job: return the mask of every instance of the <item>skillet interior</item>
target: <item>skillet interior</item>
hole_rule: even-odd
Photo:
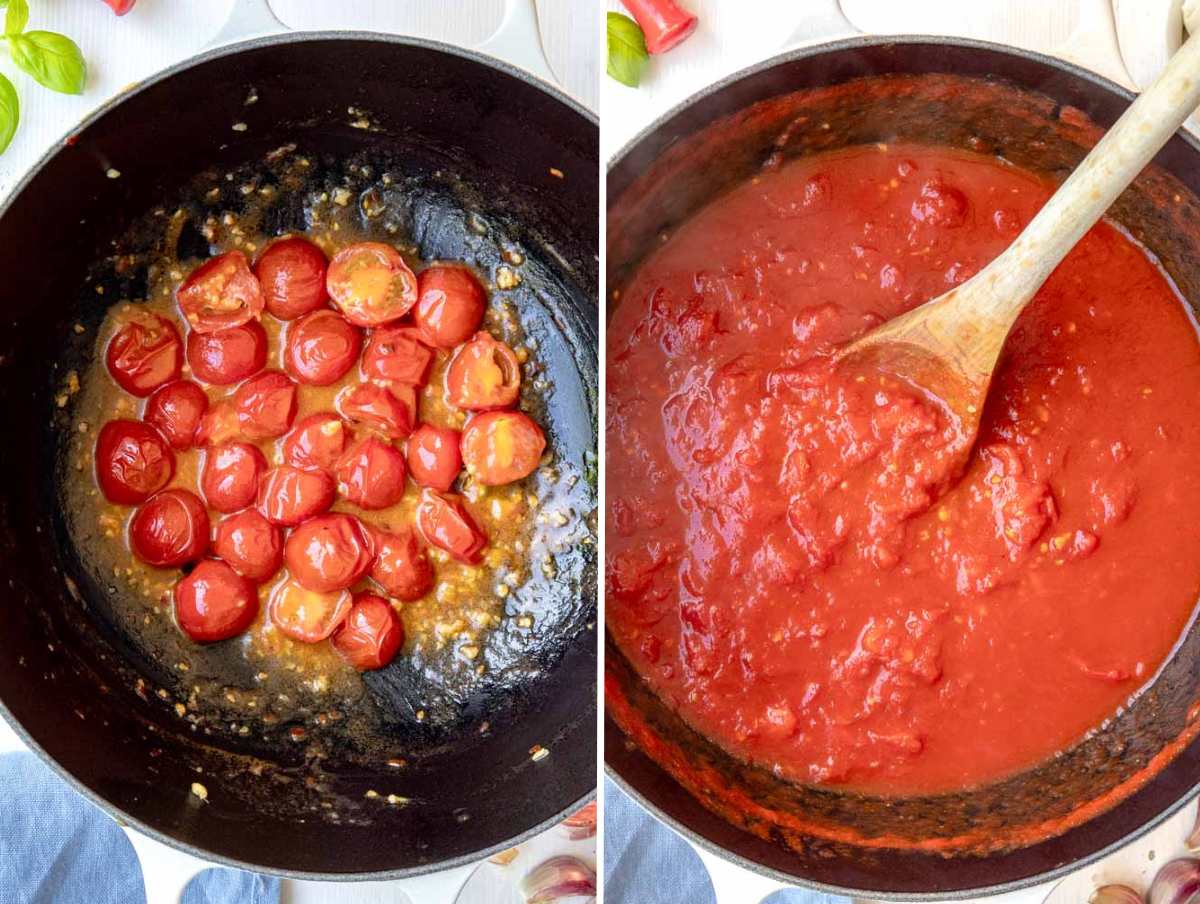
[[[1194,734],[1200,671],[1200,630],[1194,624],[1168,664],[1135,702],[1066,754],[1007,781],[966,793],[891,801],[795,786],[736,761],[689,729],[645,688],[611,641],[606,646],[606,759],[611,769],[652,806],[726,851],[808,882],[875,893],[942,894],[1025,882],[1095,855],[1177,805],[1193,782],[1200,749],[1193,743],[1151,781],[1163,751],[1178,752]],[[994,154],[1061,180],[1089,148],[1128,103],[1117,88],[1041,57],[1005,52],[990,45],[904,39],[853,41],[793,54],[731,78],[670,115],[626,149],[609,171],[608,289],[620,289],[647,249],[712,198],[765,166],[792,157],[869,142],[916,141]],[[1186,298],[1200,301],[1200,218],[1198,154],[1192,142],[1176,137],[1111,213],[1160,258]],[[701,809],[696,800],[745,830],[738,832]],[[1094,816],[1123,797],[1125,803]],[[964,854],[949,865],[942,856]],[[854,82],[878,72],[887,76]]]
[[[290,740],[287,723],[240,737],[215,720],[180,720],[171,709],[181,681],[112,624],[109,588],[83,566],[68,537],[55,477],[71,415],[52,400],[68,369],[83,370],[110,299],[144,292],[147,261],[164,254],[185,259],[208,254],[198,230],[184,227],[177,248],[162,248],[162,209],[199,219],[205,192],[216,186],[223,209],[239,209],[239,186],[249,179],[278,184],[280,191],[261,211],[267,232],[305,229],[304,193],[348,184],[354,193],[370,182],[357,166],[393,174],[387,217],[417,244],[423,258],[459,258],[488,268],[506,243],[520,247],[528,257],[514,306],[547,371],[546,422],[557,459],[595,471],[598,129],[588,114],[510,70],[440,45],[351,35],[299,35],[222,50],[150,84],[92,119],[26,182],[0,220],[7,324],[0,342],[0,400],[12,426],[0,462],[12,479],[0,500],[0,572],[9,591],[0,607],[0,698],[19,728],[78,785],[166,840],[191,846],[204,855],[282,872],[396,875],[430,870],[505,845],[575,805],[594,788],[595,546],[566,549],[555,578],[536,581],[527,602],[546,616],[524,640],[498,628],[487,647],[491,678],[470,685],[441,680],[439,670],[400,662],[366,679],[383,719],[358,735],[310,725],[303,743]],[[284,181],[265,155],[290,142],[314,165]],[[407,807],[385,806],[364,797],[366,790],[412,798]],[[448,715],[419,724],[412,714],[433,698]],[[207,786],[207,804],[189,793],[194,780]],[[550,748],[551,756],[532,763],[534,745]],[[385,764],[388,755],[408,761],[400,771]]]

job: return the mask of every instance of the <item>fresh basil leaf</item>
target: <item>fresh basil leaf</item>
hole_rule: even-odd
[[[620,13],[607,12],[607,74],[617,81],[631,87],[637,87],[649,59],[643,32],[634,20]]]
[[[7,77],[0,73],[0,153],[7,149],[13,139],[19,123],[19,99],[15,88],[12,83]]]
[[[71,94],[81,94],[86,80],[86,65],[79,47],[70,39],[63,35],[46,31],[32,31],[25,34],[7,35],[14,62],[43,86],[62,93]]]
[[[27,0],[10,0],[5,17],[4,31],[6,35],[18,34],[24,31],[29,19],[29,9]]]

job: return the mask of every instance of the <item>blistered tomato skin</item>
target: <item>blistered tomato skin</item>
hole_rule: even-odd
[[[443,550],[459,561],[473,565],[481,561],[483,549],[487,546],[487,538],[468,511],[462,497],[441,494],[425,488],[416,512],[416,524],[426,542]]]
[[[262,288],[266,310],[280,320],[292,320],[325,306],[328,300],[325,284],[327,262],[324,252],[315,245],[302,237],[292,236],[273,241],[257,260],[254,269]]]
[[[424,549],[414,531],[405,528],[395,532],[374,530],[376,556],[370,572],[370,578],[390,596],[405,601],[411,601],[421,598],[432,589],[434,582],[434,572]]]
[[[319,310],[303,316],[289,326],[286,333],[284,362],[287,372],[298,382],[311,385],[324,386],[334,383],[347,373],[357,360],[362,344],[362,332],[334,310]]]
[[[291,428],[297,409],[297,385],[283,373],[276,371],[266,371],[248,380],[237,388],[233,398],[241,431],[248,439],[261,440],[282,436]]]
[[[482,484],[493,486],[506,484],[525,478],[537,468],[546,444],[542,430],[534,421],[522,413],[514,411],[492,411],[474,415],[463,430],[461,448],[463,461],[468,471]]]
[[[148,400],[143,415],[143,420],[155,427],[175,451],[184,451],[196,444],[196,434],[209,404],[207,396],[201,387],[191,381],[178,380],[160,387]]]
[[[339,513],[331,513],[306,521],[293,530],[285,542],[284,559],[290,575],[305,588],[322,593],[349,588],[362,579],[370,568],[374,555],[373,536],[355,516]]]
[[[404,456],[393,445],[373,436],[369,436],[351,445],[338,461],[335,472],[340,493],[348,501],[366,510],[375,510],[387,508],[397,503],[404,495],[406,470]]]
[[[192,271],[176,293],[177,301],[190,327],[200,332],[212,332],[238,326],[260,317],[264,307],[264,299],[258,280],[251,271],[245,255],[240,251],[230,251],[212,258]]]
[[[391,439],[400,439],[410,435],[415,419],[415,395],[410,387],[397,386],[394,391],[372,383],[361,383],[341,395],[338,400],[338,408],[344,417],[378,432]],[[398,397],[397,392],[407,395],[405,400]]]
[[[438,348],[451,349],[468,340],[479,328],[482,322],[487,300],[483,287],[469,270],[461,266],[434,265],[421,272],[418,277],[418,300],[413,312],[413,318],[428,343]]]
[[[293,526],[328,510],[335,498],[336,488],[334,480],[328,473],[318,470],[305,470],[289,465],[282,465],[270,469],[260,481],[257,503],[258,510],[272,523],[285,526]]]
[[[241,428],[236,409],[232,401],[225,399],[210,405],[202,418],[195,435],[195,446],[206,447],[224,444],[242,437]]]
[[[391,605],[385,600],[373,594],[364,593],[355,596],[350,612],[332,637],[332,644],[342,657],[357,669],[363,671],[379,669],[391,662],[404,643],[404,631],[402,622]]]
[[[233,637],[245,631],[255,619],[259,608],[257,592],[252,582],[241,576],[225,562],[209,559],[201,562],[185,577],[176,584],[174,591],[175,614],[178,625],[192,640],[201,643],[211,643]]]
[[[323,470],[332,473],[342,455],[353,439],[352,432],[347,424],[337,415],[331,412],[323,412],[308,416],[297,423],[284,441],[283,452],[285,462],[298,468]]]
[[[325,592],[310,590],[294,580],[288,580],[275,587],[268,605],[268,616],[275,627],[294,640],[305,643],[316,643],[326,639],[341,625],[351,608],[353,597],[350,591],[344,589]]]
[[[156,567],[175,567],[198,559],[207,551],[209,544],[209,518],[204,504],[195,494],[183,489],[169,489],[157,494],[137,509],[129,524],[129,541],[133,552],[141,561]]]
[[[391,322],[405,315],[417,302],[417,279],[398,251],[387,244],[365,242],[348,246],[337,253],[330,263],[326,278],[326,288],[334,304],[352,324],[363,327],[377,327]]]
[[[283,541],[281,529],[272,524],[254,509],[246,509],[221,520],[217,526],[212,546],[215,555],[226,562],[244,577],[257,583],[264,582],[270,578],[283,566]]]
[[[521,380],[520,366],[515,354],[508,345],[496,339],[486,332],[479,332],[456,352],[446,373],[445,381],[448,401],[453,406],[467,410],[493,410],[513,407],[518,399]]]
[[[251,444],[234,442],[209,448],[206,452],[201,477],[201,490],[209,506],[222,513],[237,512],[251,505],[256,499],[260,482],[268,467],[266,459],[260,450]]]
[[[181,372],[183,356],[183,345],[175,325],[169,320],[153,313],[139,311],[130,315],[128,320],[110,340],[106,350],[106,365],[113,378],[122,389],[137,397],[146,397],[158,388],[178,378]]]
[[[212,332],[191,331],[187,337],[186,352],[187,361],[197,379],[212,385],[231,385],[257,374],[265,367],[268,349],[268,338],[260,322],[253,320],[241,325]]]
[[[407,459],[409,472],[419,485],[446,493],[455,482],[462,468],[463,461],[460,452],[461,434],[456,430],[423,423],[407,440]]]
[[[423,340],[421,330],[412,326],[390,326],[371,331],[362,356],[361,369],[363,376],[369,380],[379,380],[413,386],[422,386],[426,384],[435,353]]]
[[[106,423],[98,434],[95,455],[95,465],[98,482],[105,497],[111,502],[122,505],[136,505],[142,503],[169,483],[174,473],[175,459],[170,447],[156,429],[142,422],[118,419]]]

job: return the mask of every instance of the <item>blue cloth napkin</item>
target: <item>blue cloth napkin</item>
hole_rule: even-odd
[[[605,900],[609,904],[715,904],[715,895],[706,870],[698,856],[683,839],[649,815],[610,781],[606,780],[604,804],[604,854]],[[770,904],[851,904],[850,899],[800,890],[785,890],[774,893],[765,900]]]
[[[0,754],[0,900],[5,904],[142,904],[146,901],[141,871],[135,853],[124,833],[107,814],[69,788],[32,753]],[[279,904],[279,880],[233,869],[215,868],[200,873],[186,887],[182,904]]]

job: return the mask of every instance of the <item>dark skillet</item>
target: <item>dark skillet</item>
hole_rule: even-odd
[[[423,258],[464,259],[487,269],[507,242],[522,247],[528,260],[513,302],[546,370],[542,417],[557,459],[594,472],[597,348],[598,131],[594,118],[563,96],[503,64],[430,42],[340,33],[276,37],[215,51],[154,79],[94,115],[25,179],[0,217],[5,329],[0,340],[0,404],[7,426],[0,450],[0,473],[8,475],[0,501],[0,707],[24,739],[79,790],[126,822],[204,858],[292,875],[401,877],[456,865],[505,847],[552,823],[592,794],[595,780],[595,546],[578,545],[559,554],[557,574],[531,580],[519,604],[538,613],[537,630],[522,634],[502,625],[486,644],[487,677],[469,681],[446,677],[435,662],[398,662],[366,678],[372,720],[348,730],[342,722],[305,718],[231,726],[216,717],[177,717],[173,707],[191,680],[173,672],[161,649],[120,631],[112,616],[115,584],[87,569],[66,531],[58,482],[72,416],[53,401],[67,371],[86,367],[108,302],[145,292],[149,262],[161,257],[195,260],[210,253],[198,226],[210,203],[239,210],[240,185],[255,179],[278,189],[258,210],[267,233],[305,229],[304,193],[348,183],[355,194],[386,170],[393,175],[386,217],[417,245]],[[313,165],[283,182],[267,153],[291,142]],[[174,247],[163,248],[163,217],[156,208],[187,218]],[[368,789],[412,799],[407,806],[388,806],[365,796]],[[188,790],[196,780],[209,790],[204,805]],[[228,684],[243,680],[229,655]],[[539,744],[551,754],[535,763],[529,754]],[[207,667],[219,670],[222,655],[214,648]],[[207,689],[198,698],[217,702],[220,689]],[[419,722],[418,708],[440,715]],[[352,125],[366,114],[370,129]]]
[[[1200,629],[1194,621],[1172,657],[1137,700],[1062,756],[990,787],[934,797],[886,800],[787,784],[761,769],[744,765],[690,730],[647,690],[612,642],[607,643],[605,757],[611,775],[646,807],[696,842],[744,866],[789,883],[898,900],[965,898],[1011,890],[1063,875],[1128,843],[1182,807],[1198,790],[1200,742],[1193,741],[1200,683]],[[857,144],[911,140],[999,155],[1022,167],[1063,178],[1132,99],[1128,93],[1093,74],[1048,58],[977,42],[903,37],[849,40],[785,54],[717,84],[660,119],[620,153],[608,173],[608,287],[619,290],[661,233],[668,232],[723,190],[749,177],[768,162]],[[1193,306],[1200,298],[1200,147],[1191,137],[1176,136],[1110,212],[1156,255]],[[822,838],[796,828],[797,818],[820,825]],[[970,845],[955,840],[973,834]]]

